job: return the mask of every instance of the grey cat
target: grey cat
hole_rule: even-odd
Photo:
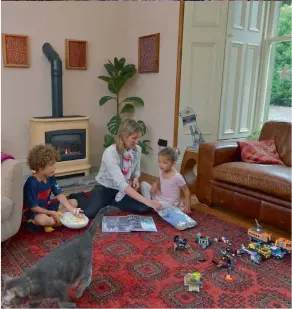
[[[113,211],[121,211],[117,208],[112,206],[107,206],[98,213],[88,230],[84,233],[68,240],[61,245],[24,272],[21,276],[11,278],[6,275],[2,275],[5,282],[5,291],[2,297],[2,306],[16,306],[24,303],[28,297],[30,307],[38,308],[40,302],[44,299],[53,299],[58,298],[63,308],[75,308],[76,304],[68,300],[68,287],[75,285],[80,281],[76,294],[77,299],[81,297],[84,291],[91,284],[92,268],[93,241],[96,230],[100,223],[104,214]]]

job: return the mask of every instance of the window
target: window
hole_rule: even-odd
[[[272,2],[270,9],[270,29],[268,29],[265,45],[265,51],[267,55],[267,61],[268,67],[266,73],[266,97],[264,103],[264,107],[263,122],[269,120],[288,121],[292,122],[292,89],[291,85],[292,81],[291,66],[291,54],[292,50],[291,41],[292,25],[291,21],[292,15],[292,8],[291,1]]]

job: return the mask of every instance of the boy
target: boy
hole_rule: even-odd
[[[31,222],[35,225],[45,227],[45,231],[53,231],[52,226],[60,225],[60,212],[68,211],[77,216],[81,216],[82,211],[77,206],[77,202],[75,199],[67,200],[66,196],[62,193],[61,189],[56,182],[54,175],[56,167],[55,168],[56,163],[59,159],[59,154],[53,146],[46,144],[48,145],[38,145],[32,148],[28,154],[27,163],[30,169],[36,172],[28,178],[24,186],[24,217],[27,222]],[[51,191],[55,195],[58,201],[57,203],[51,203],[50,199]]]

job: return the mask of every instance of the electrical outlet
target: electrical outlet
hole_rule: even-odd
[[[158,142],[158,146],[163,147],[167,147],[168,141],[167,140],[159,139]]]

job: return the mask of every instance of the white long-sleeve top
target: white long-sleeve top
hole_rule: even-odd
[[[119,190],[120,192],[124,192],[128,185],[124,175],[123,176],[122,169],[123,157],[118,152],[115,143],[106,149],[103,154],[100,169],[95,179],[100,184],[108,188]],[[140,146],[136,144],[136,150],[133,157],[132,161],[131,172],[132,178],[140,178],[140,167],[141,153],[142,151]]]

